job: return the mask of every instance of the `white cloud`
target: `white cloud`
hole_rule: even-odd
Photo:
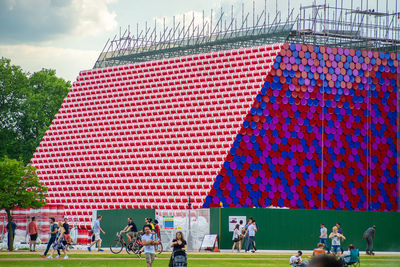
[[[99,51],[87,50],[69,49],[54,47],[45,47],[29,45],[14,45],[10,46],[6,45],[0,45],[0,55],[3,57],[10,58],[13,65],[19,65],[23,69],[32,73],[41,70],[42,68],[55,69],[57,72],[57,76],[73,82],[76,78],[81,70],[92,68],[99,54]]]
[[[95,36],[116,29],[118,24],[116,20],[116,12],[110,11],[109,6],[115,0],[34,0],[7,0],[5,1],[0,1],[0,34],[1,38],[0,43],[14,44],[27,42],[32,43],[40,43],[52,40],[53,41],[60,37],[75,38],[81,36]]]
[[[105,31],[111,31],[117,28],[116,13],[108,11],[108,5],[116,0],[73,0],[71,7],[73,7],[76,14],[76,22],[75,27],[73,30],[74,34],[96,35]]]

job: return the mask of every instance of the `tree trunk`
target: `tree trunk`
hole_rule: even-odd
[[[13,217],[12,219],[11,211],[10,209],[6,209],[6,211],[8,219],[8,249],[9,251],[13,251],[13,239],[14,239],[12,227],[12,223]]]

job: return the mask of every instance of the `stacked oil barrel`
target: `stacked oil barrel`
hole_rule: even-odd
[[[372,51],[317,46],[298,44],[285,44],[276,58],[272,69],[268,71],[264,82],[236,137],[211,190],[205,200],[204,207],[286,207],[291,208],[390,211],[398,211],[398,190],[397,169],[398,133],[399,127],[397,109],[399,102],[398,94],[400,69],[399,65],[400,54]]]

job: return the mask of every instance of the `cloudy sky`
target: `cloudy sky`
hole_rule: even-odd
[[[31,72],[37,71],[44,67],[57,70],[57,75],[67,80],[74,81],[80,70],[92,68],[107,39],[112,37],[120,31],[120,26],[123,30],[129,25],[136,30],[136,22],[143,28],[145,20],[154,25],[154,20],[161,25],[164,17],[167,21],[171,21],[172,16],[189,16],[194,13],[200,16],[203,8],[208,15],[211,9],[218,10],[221,6],[229,13],[233,4],[236,15],[240,17],[240,9],[243,3],[247,12],[252,10],[252,0],[97,0],[0,0],[0,57],[6,57],[11,59],[13,64],[19,65],[25,70]],[[271,15],[275,13],[277,1],[278,9],[282,11],[282,17],[286,17],[288,6],[288,0],[256,0],[256,11],[263,9],[265,4]],[[298,9],[300,4],[306,5],[311,4],[314,0],[290,0],[290,8]],[[387,1],[390,9],[395,10],[396,0],[379,0],[381,6],[377,8],[385,11]],[[318,0],[322,2],[327,1],[332,4],[343,2],[350,4],[350,0]],[[369,0],[371,8],[375,3],[373,0]],[[355,3],[362,0],[354,0]]]

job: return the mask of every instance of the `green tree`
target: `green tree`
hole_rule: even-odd
[[[0,209],[4,209],[6,211],[8,219],[8,249],[13,251],[13,233],[11,225],[13,219],[11,213],[12,210],[16,208],[39,208],[45,205],[47,189],[39,180],[36,174],[36,168],[29,165],[26,166],[23,162],[15,159],[9,159],[8,157],[4,157],[0,162]]]
[[[0,133],[0,156],[8,156],[9,158],[22,159],[25,164],[29,163],[35,150],[38,146],[56,113],[59,109],[70,88],[71,84],[63,79],[57,77],[55,70],[42,69],[41,71],[30,74],[23,71],[20,67],[12,65],[9,59],[2,58],[0,61],[0,122],[1,126]]]

